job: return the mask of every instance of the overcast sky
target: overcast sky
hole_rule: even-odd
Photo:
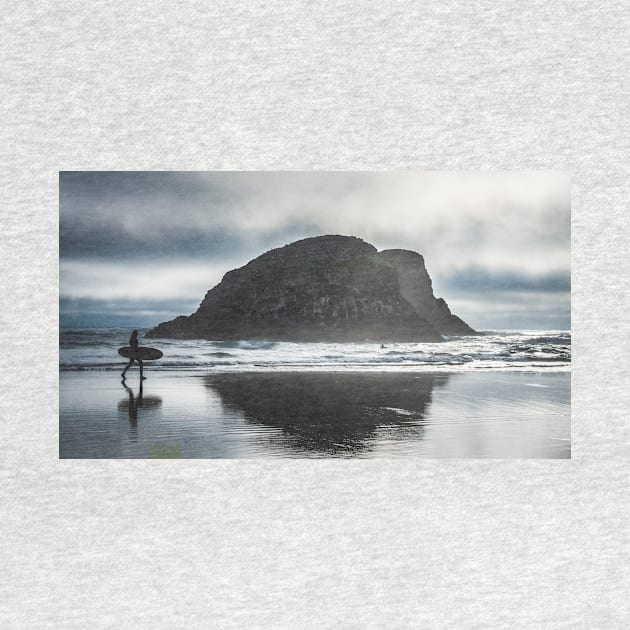
[[[326,234],[355,235],[382,249],[407,248],[423,254],[437,296],[445,298],[453,311],[476,328],[568,329],[570,325],[570,182],[567,174],[555,172],[433,173],[408,171],[391,173],[327,172],[65,172],[60,174],[60,305],[62,325],[150,325],[195,310],[207,290],[219,282],[225,272],[242,265],[267,250],[302,238]]]

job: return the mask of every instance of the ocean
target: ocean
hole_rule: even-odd
[[[158,348],[165,354],[161,360],[145,363],[145,382],[134,365],[122,381],[120,373],[126,362],[116,351],[128,343],[131,328],[62,329],[60,333],[60,383],[59,454],[61,458],[570,458],[570,399],[571,334],[567,331],[491,331],[482,336],[454,338],[441,343],[363,343],[351,344],[141,339],[141,344]]]
[[[150,339],[142,341],[144,330],[139,330],[141,344],[159,348],[165,354],[161,360],[146,364],[151,371],[180,370],[211,372],[278,371],[368,371],[372,372],[399,371],[405,372],[520,371],[526,370],[569,371],[571,358],[571,333],[567,331],[488,331],[481,336],[447,338],[442,343],[391,343],[382,348],[379,342],[351,343],[299,343],[260,341],[225,341]],[[94,328],[90,329],[62,329],[60,333],[60,370],[120,370],[127,361],[117,354],[117,348],[128,345],[131,328]]]

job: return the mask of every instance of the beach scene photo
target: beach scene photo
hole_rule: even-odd
[[[571,457],[570,178],[556,171],[492,172],[141,172],[65,171],[59,173],[60,315],[59,344],[59,458],[364,458],[565,459]]]

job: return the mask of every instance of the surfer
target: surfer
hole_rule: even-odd
[[[139,350],[138,331],[134,329],[129,340],[129,345],[132,349],[132,353],[129,362],[125,367],[122,373],[123,380],[125,379],[125,375],[128,369],[132,366],[134,362],[137,362],[139,366],[141,380],[146,380],[146,377],[143,376],[143,363],[137,354]],[[134,358],[134,354],[136,355]]]

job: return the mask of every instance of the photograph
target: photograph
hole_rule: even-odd
[[[63,459],[252,458],[570,459],[571,453],[571,180],[561,171],[407,171],[384,172],[300,171],[60,171],[59,176],[59,457]]]

